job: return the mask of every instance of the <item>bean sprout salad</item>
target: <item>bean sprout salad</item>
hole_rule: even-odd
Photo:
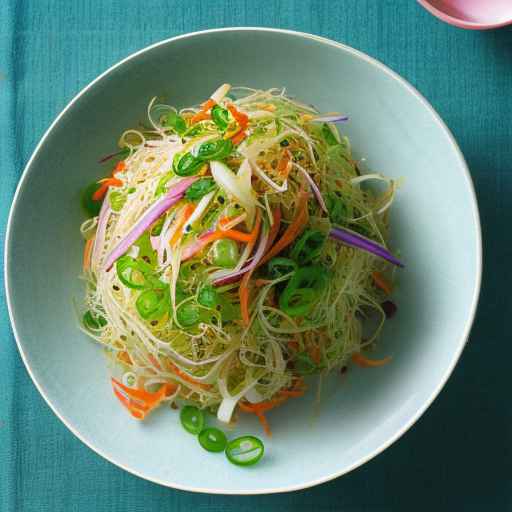
[[[218,434],[204,433],[202,410],[214,413],[221,422],[232,422],[240,414],[255,414],[270,435],[266,412],[306,392],[305,376],[344,369],[351,361],[361,366],[380,366],[390,360],[367,358],[367,349],[374,344],[386,319],[396,308],[391,301],[393,270],[403,265],[388,249],[389,214],[398,183],[377,173],[362,173],[352,154],[349,140],[337,130],[349,119],[340,113],[319,113],[311,106],[289,98],[282,89],[259,90],[223,84],[203,104],[180,110],[152,99],[147,110],[147,125],[123,132],[119,141],[120,151],[101,160],[110,169],[109,175],[85,188],[82,202],[90,217],[80,226],[85,242],[83,266],[86,293],[80,322],[82,330],[103,346],[111,362],[113,392],[133,417],[141,420],[162,404],[186,404],[185,428],[216,449],[228,442]],[[378,319],[371,332],[364,328],[369,316]],[[239,453],[242,442],[231,441],[230,453]],[[251,438],[259,457],[263,454],[256,438]]]

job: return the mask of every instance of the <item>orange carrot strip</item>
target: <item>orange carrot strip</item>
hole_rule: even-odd
[[[233,104],[229,104],[227,107],[230,112],[236,121],[242,129],[243,130],[248,126],[249,120],[248,116],[245,114],[237,110],[235,106]]]
[[[174,385],[169,384],[165,384],[156,392],[151,393],[141,389],[136,389],[126,386],[114,378],[112,378],[112,384],[115,389],[116,385],[119,388],[127,394],[131,398],[142,402],[146,405],[151,405],[156,402],[161,400]]]
[[[317,345],[314,345],[310,347],[308,351],[309,355],[313,362],[317,365],[320,363],[321,356],[320,349]]]
[[[172,237],[169,242],[169,244],[172,248],[181,238],[183,234],[182,229],[185,224],[195,210],[195,206],[191,203],[189,203],[184,208],[180,217],[177,221],[176,229]]]
[[[379,272],[376,271],[372,273],[372,277],[374,282],[376,286],[382,290],[387,295],[391,295],[392,291],[393,288],[391,283]]]
[[[112,176],[115,176],[116,173],[124,171],[126,169],[126,165],[124,160],[120,160],[116,165],[112,173]]]
[[[279,161],[277,167],[277,172],[281,175],[288,175],[287,171],[291,160],[291,155],[290,151],[286,150],[284,150],[282,156]]]
[[[210,119],[211,116],[208,112],[212,107],[216,105],[216,104],[215,100],[211,99],[211,98],[201,105],[201,110],[193,116],[192,117],[190,121],[192,125],[193,124],[206,119]]]
[[[123,185],[122,181],[116,178],[106,178],[108,179],[102,180],[102,184],[98,190],[93,194],[92,199],[98,201],[102,199],[107,192],[109,187],[112,186],[118,187]]]
[[[90,267],[90,263],[91,259],[92,249],[94,242],[94,237],[92,238],[87,240],[84,247],[83,258],[83,271],[84,273],[88,271]]]
[[[306,226],[309,216],[307,208],[308,194],[302,191],[297,208],[297,213],[294,220],[287,228],[283,235],[259,262],[258,266],[260,266],[268,261],[293,242]]]
[[[133,417],[140,420],[144,419],[147,413],[144,410],[137,407],[127,398],[120,392],[116,388],[112,391],[119,400],[128,410]]]
[[[256,414],[262,426],[264,431],[268,437],[272,437],[272,433],[270,427],[266,418],[263,412],[256,412]]]
[[[258,288],[266,285],[267,284],[271,283],[273,281],[266,279],[256,279],[254,283],[257,288],[258,286]]]
[[[359,366],[364,368],[379,367],[388,364],[392,360],[392,356],[388,356],[382,359],[377,360],[373,359],[369,359],[358,352],[357,352],[352,355],[352,361]]]
[[[245,130],[241,130],[232,136],[231,140],[234,145],[238,145],[239,144],[246,138],[247,134]]]

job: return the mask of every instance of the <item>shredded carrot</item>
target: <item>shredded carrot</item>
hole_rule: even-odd
[[[183,234],[182,229],[185,224],[191,216],[195,209],[195,205],[189,202],[183,209],[181,214],[179,218],[176,222],[177,222],[175,231],[168,244],[172,247],[180,240]]]
[[[142,389],[137,389],[126,386],[119,381],[114,378],[111,378],[113,387],[118,387],[127,394],[130,398],[141,402],[145,405],[150,406],[162,400],[172,388],[177,390],[177,386],[169,383],[164,384],[158,391],[154,392],[149,392]]]
[[[112,176],[115,176],[116,173],[124,171],[126,169],[126,165],[124,160],[120,160],[116,165],[112,173]]]
[[[266,434],[270,437],[272,434],[264,413],[280,405],[290,398],[302,396],[304,392],[304,383],[302,379],[297,379],[294,385],[288,389],[282,390],[272,399],[254,404],[245,402],[239,402],[239,406],[242,411],[255,414],[258,418]]]
[[[92,238],[87,240],[84,247],[83,258],[83,272],[85,273],[89,270],[90,266],[92,250],[94,243],[94,237]]]
[[[382,290],[387,295],[391,295],[392,291],[393,288],[391,283],[379,272],[376,271],[372,273],[372,277],[374,282],[376,286]]]
[[[115,395],[119,400],[128,410],[133,417],[140,420],[144,419],[147,413],[144,409],[138,407],[134,404],[126,397],[119,391],[115,388],[112,389]]]
[[[276,106],[272,104],[257,104],[257,106],[260,110],[264,110],[269,112],[273,112],[276,110]]]
[[[377,360],[373,359],[369,359],[360,353],[358,351],[352,355],[352,361],[359,366],[364,368],[379,367],[388,364],[392,360],[392,356],[388,356],[382,359]]]
[[[287,228],[283,235],[259,262],[258,266],[260,266],[268,261],[279,253],[285,248],[292,243],[303,230],[307,223],[309,216],[307,207],[308,195],[306,192],[302,191],[300,194],[296,215],[292,223]]]
[[[248,126],[249,120],[248,116],[244,113],[243,113],[236,109],[236,108],[233,104],[229,104],[227,107],[230,112],[236,121],[242,129],[243,131]]]
[[[211,118],[210,114],[208,112],[212,107],[216,105],[216,102],[212,99],[211,98],[202,104],[201,109],[199,112],[192,116],[190,120],[191,124],[194,124],[200,121]]]
[[[277,172],[282,176],[287,176],[291,167],[290,164],[292,156],[289,150],[284,150],[282,155],[278,163],[277,168]]]
[[[116,178],[108,178],[101,181],[101,185],[99,189],[93,194],[92,199],[96,201],[103,199],[108,190],[109,187],[112,186],[118,187],[123,185],[122,181]]]
[[[247,134],[245,130],[240,130],[231,137],[231,140],[234,145],[238,145],[239,144],[246,138]]]

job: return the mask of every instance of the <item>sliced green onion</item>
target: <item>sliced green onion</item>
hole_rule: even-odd
[[[168,302],[166,299],[166,293],[153,290],[145,290],[138,297],[135,305],[138,312],[143,319],[157,319],[162,317],[168,309]]]
[[[131,257],[125,255],[118,259],[116,263],[116,269],[118,277],[122,284],[132,289],[143,289],[145,286],[145,278],[142,264]]]
[[[197,158],[202,161],[217,160],[222,160],[229,156],[233,149],[233,145],[231,139],[224,139],[220,138],[222,139],[218,139],[205,142],[199,147]]]
[[[204,449],[211,452],[220,452],[224,451],[227,444],[227,439],[225,434],[220,430],[216,428],[206,428],[201,431],[198,436],[199,442]]]
[[[122,382],[124,385],[132,388],[135,387],[137,379],[135,374],[132,372],[127,372],[123,374],[122,378]]]
[[[222,239],[215,241],[212,247],[212,255],[213,263],[221,267],[228,268],[233,268],[237,263],[239,259],[239,253],[238,244],[234,240],[228,239]]]
[[[105,326],[107,323],[106,319],[100,315],[94,317],[91,311],[87,311],[83,317],[83,322],[86,327],[93,330],[98,330]]]
[[[82,206],[88,215],[92,217],[98,216],[102,205],[102,201],[94,200],[93,197],[94,193],[101,187],[101,183],[94,182],[89,185],[84,189],[82,193],[81,202]]]
[[[231,441],[227,444],[225,452],[229,461],[234,464],[240,466],[250,466],[255,464],[264,456],[264,446],[261,440],[253,436],[242,436]]]
[[[203,429],[205,421],[203,412],[196,407],[187,405],[182,408],[180,414],[180,420],[182,425],[185,430],[194,435],[198,435]]]
[[[203,161],[200,159],[195,157],[190,153],[186,153],[182,155],[178,154],[175,155],[173,162],[173,169],[176,174],[180,176],[191,176],[196,174],[200,169],[203,165]]]
[[[224,132],[228,126],[230,120],[228,111],[219,105],[215,105],[211,110],[211,116],[213,121],[222,132]]]
[[[184,327],[190,327],[198,323],[200,319],[200,313],[199,308],[194,304],[190,302],[184,304],[178,308],[176,313],[178,322]]]
[[[313,229],[307,229],[297,241],[291,251],[290,256],[301,265],[309,263],[320,256],[323,246],[327,237],[320,231]]]

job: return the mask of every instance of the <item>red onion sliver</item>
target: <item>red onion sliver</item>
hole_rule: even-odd
[[[397,266],[402,267],[405,266],[385,248],[377,243],[351,231],[338,227],[333,227],[330,232],[329,236],[348,245],[352,246],[373,254],[384,259]]]
[[[180,200],[190,185],[198,179],[197,177],[189,177],[182,180],[168,192],[165,196],[154,203],[142,216],[133,227],[129,233],[125,236],[111,252],[106,259],[104,266],[105,270],[109,270],[117,259],[127,252],[131,245],[164,213]]]
[[[324,200],[318,187],[311,176],[309,174],[303,167],[295,163],[294,162],[294,166],[300,170],[308,182],[322,210],[326,213],[328,213],[328,211]]]
[[[312,122],[333,123],[343,122],[347,122],[349,119],[349,117],[344,115],[326,115],[324,116],[319,116],[315,117],[310,121]]]

